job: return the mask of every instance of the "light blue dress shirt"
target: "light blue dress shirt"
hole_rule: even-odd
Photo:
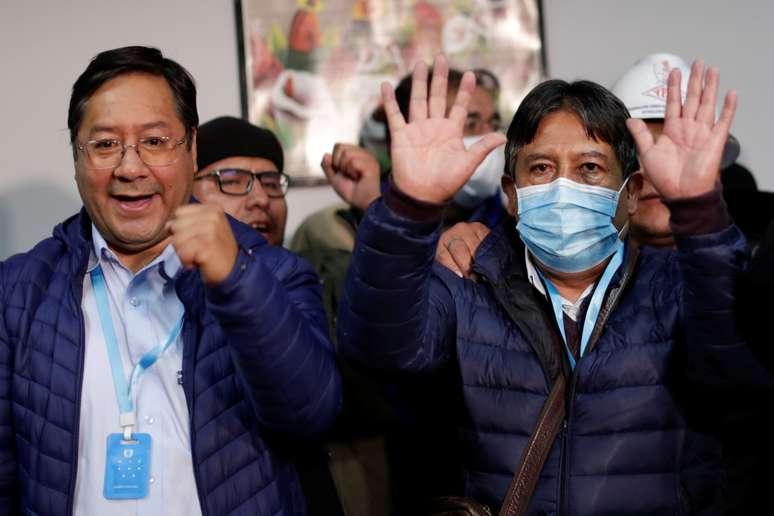
[[[164,342],[183,313],[184,308],[175,291],[173,280],[182,267],[171,244],[152,262],[135,274],[121,264],[97,230],[92,225],[93,248],[83,286],[82,310],[84,314],[85,346],[84,373],[81,399],[78,464],[74,508],[76,515],[136,516],[143,515],[197,515],[201,513],[193,470],[190,443],[189,413],[180,379],[183,350],[182,336],[143,374],[133,395],[137,421],[134,431],[149,433],[152,439],[149,496],[141,500],[108,500],[103,497],[106,445],[107,434],[120,433],[118,403],[116,397],[103,334],[89,272],[100,265],[104,274],[110,307],[126,380],[142,356],[157,345]]]

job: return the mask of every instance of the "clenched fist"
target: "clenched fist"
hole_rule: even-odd
[[[205,283],[209,286],[219,285],[227,278],[233,268],[237,258],[238,246],[224,211],[219,206],[200,204],[189,204],[178,208],[173,217],[166,226],[171,235],[171,242],[183,266],[190,269],[198,268]]]

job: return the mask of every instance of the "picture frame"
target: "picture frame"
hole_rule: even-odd
[[[460,70],[485,68],[499,78],[498,107],[504,120],[510,120],[520,101],[547,74],[541,0],[286,0],[282,3],[262,0],[234,0],[239,62],[239,79],[243,118],[275,132],[285,151],[285,170],[294,186],[327,183],[319,162],[337,141],[359,144],[371,150],[385,170],[389,168],[385,123],[372,115],[380,106],[380,84],[385,81],[395,85],[421,59],[429,63],[436,54],[444,52],[451,66]]]

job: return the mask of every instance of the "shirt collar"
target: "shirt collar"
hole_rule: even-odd
[[[534,288],[542,295],[547,297],[546,291],[536,267],[533,262],[526,246],[524,247],[526,270],[528,279]],[[580,308],[585,299],[592,293],[595,283],[591,283],[584,291],[577,300],[573,303],[566,299],[560,296],[563,310],[572,320],[576,320]]]
[[[121,267],[125,268],[120,262],[115,254],[108,246],[104,238],[92,222],[92,247],[87,268],[87,274],[106,261],[113,263]],[[179,258],[175,252],[172,244],[168,244],[164,249],[160,255],[138,272],[135,276],[158,265],[161,276],[166,280],[173,280],[180,273],[182,266]]]

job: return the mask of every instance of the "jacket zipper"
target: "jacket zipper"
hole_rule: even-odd
[[[570,387],[566,396],[566,407],[567,405],[566,417],[563,423],[563,429],[564,433],[560,472],[561,477],[560,482],[560,507],[559,514],[565,516],[569,514],[567,496],[567,492],[569,480],[569,459],[571,439],[571,426],[574,403],[573,403],[578,376],[579,363],[573,371]]]
[[[571,429],[571,421],[573,412],[575,392],[578,380],[580,364],[580,359],[572,373],[572,378],[566,398],[566,417],[563,428],[565,432],[561,458],[560,505],[559,515],[564,516],[569,515],[567,496],[567,485],[569,481],[569,453]],[[639,252],[636,248],[631,248],[631,253],[624,265],[624,274],[614,293],[611,289],[606,295],[603,304],[603,308],[592,332],[591,338],[586,350],[588,353],[592,350],[599,339],[611,313],[617,305],[621,295],[631,276],[631,272],[638,258]]]

